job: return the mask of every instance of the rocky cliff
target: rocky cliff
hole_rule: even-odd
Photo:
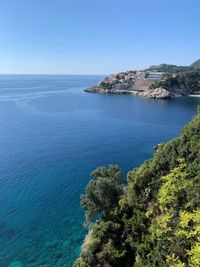
[[[182,73],[167,75],[166,75],[165,79],[155,82],[149,87],[148,91],[151,92],[151,90],[154,90],[160,87],[165,89],[169,92],[172,97],[181,96],[186,96],[192,94],[200,94],[200,71],[198,70],[189,70],[191,71],[186,71]]]

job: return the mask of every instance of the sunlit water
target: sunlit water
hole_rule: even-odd
[[[0,235],[0,267],[10,266],[14,267],[25,266],[72,267],[74,259],[79,255],[80,246],[84,238],[85,231],[82,226],[83,220],[83,212],[79,205],[79,198],[89,179],[89,174],[94,168],[111,163],[116,163],[120,164],[125,173],[141,163],[152,155],[154,145],[172,138],[178,135],[182,126],[192,119],[196,112],[197,103],[200,103],[200,98],[178,98],[174,100],[154,100],[141,98],[130,95],[105,95],[84,93],[83,89],[98,82],[102,77],[98,76],[0,76]]]

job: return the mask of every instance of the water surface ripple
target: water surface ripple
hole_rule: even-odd
[[[85,233],[83,226],[83,212],[79,205],[79,196],[83,191],[89,179],[89,174],[94,168],[111,163],[117,163],[121,165],[125,173],[151,156],[155,144],[168,140],[178,135],[182,126],[192,119],[196,111],[196,107],[200,100],[196,98],[178,98],[174,100],[156,100],[140,98],[135,96],[105,95],[84,93],[83,89],[94,84],[100,80],[102,76],[32,75],[0,75],[0,82],[0,232],[0,267],[6,267],[13,263],[19,266],[19,261],[26,267],[71,267],[74,259],[78,256]]]

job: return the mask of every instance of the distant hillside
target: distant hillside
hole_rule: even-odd
[[[196,69],[200,68],[200,59],[196,61],[189,66],[179,66],[171,64],[163,64],[150,66],[147,70],[148,71],[155,71],[169,73],[174,73],[186,71],[190,70],[195,68]]]
[[[200,59],[191,64],[191,67],[196,69],[200,69]]]
[[[161,64],[159,65],[154,65],[149,67],[146,71],[155,71],[160,72],[171,73],[175,73],[189,70],[191,68],[188,66],[180,66],[169,64]]]

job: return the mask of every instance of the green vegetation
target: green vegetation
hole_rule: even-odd
[[[85,210],[85,222],[88,226],[95,217],[99,217],[102,219],[108,218],[113,211],[113,209],[118,205],[119,199],[123,192],[122,183],[123,179],[121,170],[118,165],[109,165],[108,168],[98,168],[90,174],[95,178],[90,181],[86,188],[86,192],[81,197],[81,205]]]
[[[174,73],[179,73],[189,71],[196,69],[200,69],[200,59],[194,62],[189,66],[179,66],[171,64],[162,64],[154,66],[151,66],[146,70],[151,71],[155,71],[167,73],[172,74],[172,73],[176,74]]]
[[[151,71],[155,71],[169,73],[177,73],[189,70],[191,68],[188,66],[180,66],[169,64],[159,64],[161,65],[153,66],[150,67],[146,70]]]
[[[164,73],[164,77],[161,81],[156,81],[150,86],[150,90],[158,88],[163,88],[170,92],[173,96],[179,95],[198,94],[200,93],[200,60],[198,60],[189,66],[180,66],[164,64],[159,65],[150,67],[148,70],[152,70],[162,72]]]
[[[186,95],[196,93],[200,93],[200,70],[189,70],[191,71],[187,71],[176,74],[166,74],[164,79],[163,80],[154,82],[150,87],[150,89],[153,89],[161,87],[167,90],[175,95]]]
[[[195,69],[200,69],[200,59],[196,61],[192,64],[191,64],[190,68],[191,67]]]
[[[151,160],[146,161],[139,167],[133,170],[128,173],[128,184],[122,184],[123,180],[120,168],[116,165],[112,165],[107,168],[99,168],[91,174],[93,178],[89,183],[84,194],[81,198],[81,203],[86,212],[86,223],[89,229],[89,232],[82,247],[80,257],[75,261],[75,266],[80,267],[110,266],[115,267],[184,267],[188,266],[195,267],[200,267],[200,107],[198,114],[183,130],[182,134],[175,139],[165,144],[161,144]]]

